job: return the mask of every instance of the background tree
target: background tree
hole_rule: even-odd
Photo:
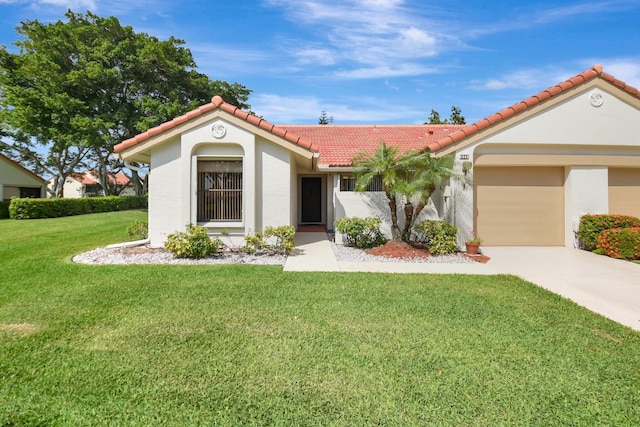
[[[45,24],[35,21],[22,22],[17,30],[22,39],[14,43],[21,49],[17,54],[9,53],[5,47],[0,47],[0,118],[14,139],[21,133],[29,137],[30,143],[46,146],[49,152],[45,162],[61,182],[79,166],[87,166],[95,170],[106,194],[119,191],[110,185],[109,174],[120,171],[124,165],[110,156],[114,145],[138,133],[206,103],[215,95],[221,95],[228,102],[244,109],[251,108],[247,103],[250,90],[239,84],[211,80],[207,75],[197,72],[195,61],[183,41],[172,37],[163,41],[144,33],[137,33],[129,26],[123,27],[115,17],[103,18],[91,13],[84,15],[69,11],[65,15],[68,21]],[[131,170],[131,177],[138,194],[143,190],[137,172]]]
[[[323,110],[318,120],[318,124],[321,125],[325,125],[333,123],[333,117],[331,116],[327,116],[327,115],[326,111]]]
[[[432,109],[427,121],[423,124],[466,124],[466,120],[461,114],[461,109],[456,106],[451,106],[451,114],[449,119],[441,119],[440,114],[436,110]]]
[[[432,109],[427,122],[423,123],[426,124],[445,124],[446,120],[443,121],[440,116],[440,115],[436,110]]]
[[[466,124],[466,120],[465,120],[464,116],[461,115],[461,110],[460,108],[456,106],[452,106],[451,109],[451,114],[449,119],[449,123],[454,124]]]

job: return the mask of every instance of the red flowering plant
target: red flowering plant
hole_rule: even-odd
[[[640,259],[640,226],[633,228],[626,228],[606,230],[599,234],[597,239],[598,241],[597,247],[594,252],[608,256],[613,258],[629,260],[636,260]]]
[[[576,234],[581,248],[592,252],[598,245],[598,237],[603,231],[611,229],[634,228],[640,227],[640,219],[636,217],[624,215],[606,214],[586,214],[581,217],[578,230]]]

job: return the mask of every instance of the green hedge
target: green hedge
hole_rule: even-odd
[[[0,201],[0,219],[6,219],[10,217],[9,213],[9,209],[10,201]]]
[[[59,198],[49,199],[27,198],[15,198],[11,200],[9,208],[10,217],[14,219],[29,219],[52,218],[94,213],[135,209],[147,208],[148,205],[146,196],[109,196],[105,197],[95,197],[71,199]]]
[[[624,228],[635,228],[640,227],[640,219],[636,217],[624,215],[596,214],[588,214],[581,217],[579,226],[577,236],[582,248],[589,251],[593,251],[598,246],[598,235],[605,230]]]
[[[609,256],[609,257],[628,260],[635,260],[640,259],[640,228],[624,228],[622,229],[612,229],[603,231],[598,237],[598,241],[597,248],[594,252]]]

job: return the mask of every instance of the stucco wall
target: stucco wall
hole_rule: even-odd
[[[608,180],[607,173],[609,162],[637,162],[640,139],[640,122],[637,109],[625,100],[601,88],[592,87],[578,92],[547,109],[543,110],[496,133],[456,152],[456,164],[461,165],[464,160],[479,161],[479,155],[493,156],[492,161],[515,161],[519,165],[523,162],[530,166],[541,164],[565,166],[565,244],[571,247],[575,245],[574,231],[581,215],[587,213],[608,213]],[[474,209],[463,209],[457,204],[455,215],[457,226],[473,224]],[[591,100],[594,93],[598,94],[603,103],[599,106],[594,106]]]
[[[189,218],[183,216],[180,206],[182,198],[181,191],[182,187],[179,178],[181,174],[180,143],[179,137],[155,148],[151,152],[151,168],[148,197],[149,203],[148,217],[149,223],[149,238],[152,246],[159,247],[163,245],[167,235],[176,231],[182,231],[189,222]]]
[[[0,156],[0,178],[2,187],[0,187],[0,196],[3,199],[9,199],[12,197],[20,197],[20,187],[36,188],[40,188],[41,192],[41,197],[45,197],[45,183],[33,175],[27,172],[6,159],[2,156]]]
[[[256,230],[263,231],[265,226],[273,226],[292,225],[290,208],[291,200],[291,185],[290,181],[292,174],[291,158],[289,150],[264,140],[258,140],[256,147],[257,166],[256,179],[256,209],[257,215]]]
[[[339,188],[334,188],[335,210],[335,220],[345,217],[374,217],[382,219],[381,230],[387,238],[391,238],[391,215],[388,203],[388,199],[383,192],[360,192],[340,191]],[[428,219],[440,219],[439,214],[431,200],[416,220],[415,223]],[[398,218],[398,224],[401,230],[404,224],[404,212],[402,208],[405,205],[399,201]],[[336,241],[340,242],[341,236],[336,231]]]
[[[565,168],[565,245],[571,247],[576,247],[575,232],[578,226],[580,217],[585,214],[589,214],[608,213],[608,167],[581,167],[575,166]]]
[[[640,122],[637,109],[613,95],[603,90],[595,88],[583,91],[557,105],[495,135],[491,137],[492,142],[512,142],[546,144],[624,145],[637,145],[640,132]],[[590,96],[594,91],[602,95],[602,106],[594,107],[590,101]]]
[[[239,126],[220,118],[215,119],[184,132],[173,140],[160,145],[151,152],[151,173],[149,193],[149,234],[152,246],[161,246],[169,233],[183,230],[188,223],[197,224],[197,159],[243,160],[243,221],[199,223],[208,228],[211,236],[220,236],[223,229],[227,234],[222,241],[236,245],[242,245],[245,234],[260,231],[267,226],[293,225],[295,202],[294,196],[296,172],[291,152],[285,148],[261,138]],[[211,129],[215,126],[224,128],[223,135],[214,136]]]

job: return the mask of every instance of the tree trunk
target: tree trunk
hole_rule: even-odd
[[[402,241],[408,242],[410,237],[410,233],[414,220],[415,215],[415,211],[412,202],[406,202],[404,208],[405,216],[405,220],[401,236]]]
[[[131,181],[133,185],[135,193],[138,196],[144,196],[145,193],[143,184],[137,171],[133,170],[131,170]]]
[[[398,225],[397,208],[397,201],[395,196],[391,196],[389,199],[389,206],[391,213],[391,227],[392,239],[396,241],[401,240],[401,235],[400,230]]]

